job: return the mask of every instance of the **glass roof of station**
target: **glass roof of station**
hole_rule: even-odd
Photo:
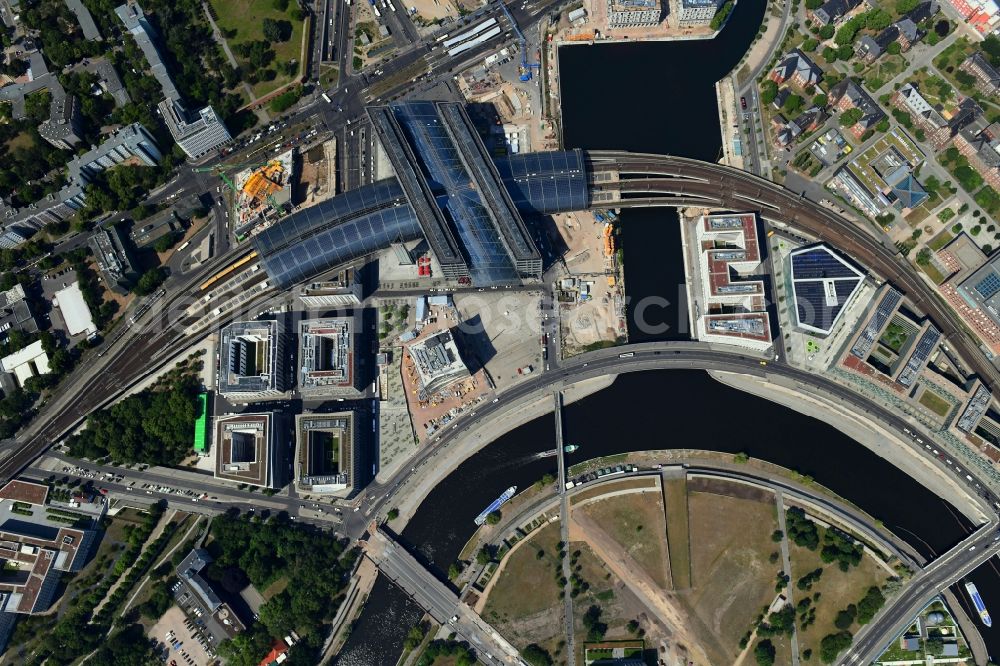
[[[497,159],[496,165],[505,186],[518,209],[524,214],[550,214],[561,212],[584,210],[589,207],[589,190],[582,150],[552,152],[524,153]]]

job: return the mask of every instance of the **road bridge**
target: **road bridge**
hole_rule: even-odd
[[[456,594],[423,566],[402,546],[380,529],[375,529],[365,543],[365,555],[390,579],[431,615],[439,623],[450,628],[462,639],[467,640],[481,661],[488,664],[521,664],[517,650],[467,605],[459,600]]]

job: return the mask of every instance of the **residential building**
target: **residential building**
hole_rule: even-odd
[[[101,227],[89,238],[89,245],[93,252],[99,270],[110,288],[120,294],[128,293],[139,276],[134,264],[132,256],[121,229],[117,225],[113,225],[108,228]]]
[[[720,4],[720,0],[680,0],[679,4],[678,21],[680,26],[685,27],[705,26],[710,24],[712,19],[716,13]]]
[[[814,23],[823,26],[840,22],[846,15],[857,8],[862,4],[863,0],[828,0],[818,8],[814,10],[810,10],[807,15],[811,18]]]
[[[959,66],[959,70],[976,78],[976,88],[983,94],[988,96],[997,94],[1000,90],[1000,73],[991,65],[982,52],[977,51],[969,57],[965,59]]]
[[[778,84],[790,82],[803,88],[812,85],[817,85],[822,81],[823,71],[817,66],[799,49],[794,49],[784,56],[772,70],[768,78]]]
[[[65,0],[65,4],[76,17],[82,31],[84,38],[88,40],[101,40],[101,35],[90,12],[81,0]]]
[[[349,411],[318,414],[303,414],[295,417],[296,434],[294,468],[296,484],[299,492],[348,495],[358,488],[363,474],[360,439],[354,412]]]
[[[324,281],[310,283],[299,290],[299,300],[309,308],[344,308],[360,304],[363,295],[362,290],[362,284],[358,279],[356,269],[350,268],[341,271],[336,275]]]
[[[608,0],[608,28],[623,28],[649,26],[655,26],[660,22],[661,10],[658,0]]]
[[[818,107],[813,107],[803,112],[792,121],[786,121],[780,114],[775,117],[775,141],[779,146],[788,146],[800,136],[816,130],[825,123],[829,116],[824,110]]]
[[[18,330],[24,333],[33,333],[39,330],[38,324],[25,297],[25,293],[22,285],[18,284],[4,292],[0,292],[0,339],[6,339],[10,330]]]
[[[924,131],[929,141],[938,148],[943,147],[950,139],[950,129],[948,121],[921,95],[916,86],[907,82],[903,87],[893,93],[890,102],[898,109],[909,114],[915,125]]]
[[[92,61],[93,69],[100,79],[99,84],[102,90],[112,96],[117,106],[123,106],[131,101],[129,94],[125,88],[113,64],[107,59],[101,58]]]
[[[357,393],[356,358],[354,346],[356,328],[354,319],[349,317],[304,320],[299,323],[299,372],[298,383],[300,391],[304,394],[319,395],[352,395]]]
[[[953,144],[960,154],[967,158],[970,167],[976,170],[983,178],[984,182],[1000,192],[1000,123],[989,123],[985,117],[979,116],[955,135]]]
[[[850,301],[859,291],[866,275],[845,258],[828,246],[820,244],[797,249],[790,253],[789,258],[792,293],[795,306],[795,326],[824,337],[830,334]]]
[[[73,95],[67,94],[60,86],[51,90],[50,117],[37,128],[40,136],[55,147],[70,151],[74,146],[82,141],[82,121],[77,100]]]
[[[133,0],[114,9],[117,15],[144,53],[152,74],[159,84],[165,99],[159,103],[158,109],[175,142],[192,158],[198,157],[230,141],[231,137],[227,129],[213,108],[208,106],[194,113],[189,113],[184,106],[183,99],[172,80],[157,46],[158,34],[146,18],[141,6]]]
[[[907,52],[914,44],[922,39],[926,33],[919,28],[919,24],[936,14],[940,8],[936,0],[927,0],[906,14],[903,18],[889,26],[875,36],[863,35],[860,39],[856,51],[856,55],[866,62],[871,63],[880,57],[892,43],[899,43],[901,52]]]
[[[772,106],[777,110],[781,110],[784,106],[785,102],[792,94],[790,89],[786,87],[782,87],[777,92],[772,102]],[[782,118],[783,125],[788,121]]]
[[[856,108],[862,111],[862,118],[849,129],[858,139],[869,129],[873,129],[886,115],[876,102],[855,80],[847,78],[831,88],[829,94],[829,101],[832,106],[841,112]]]
[[[157,107],[174,140],[190,158],[197,158],[231,141],[232,138],[227,128],[211,106],[206,106],[196,113],[188,113],[179,100],[164,99]]]
[[[275,320],[233,322],[221,330],[220,348],[222,357],[218,379],[218,392],[228,399],[240,400],[263,399],[282,394],[286,389],[285,351],[284,336]]]
[[[267,488],[278,488],[285,484],[281,480],[282,462],[277,437],[277,414],[273,412],[260,413],[246,413],[215,417],[216,431],[212,450],[215,456],[215,478]]]

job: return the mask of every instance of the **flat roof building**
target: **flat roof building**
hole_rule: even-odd
[[[660,22],[661,10],[658,0],[608,0],[607,5],[608,28],[625,28],[649,26],[655,26]]]
[[[356,334],[354,318],[346,317],[341,318],[311,319],[299,322],[299,369],[298,384],[301,392],[310,394],[343,395],[357,393],[356,384],[354,339]]]
[[[720,3],[719,0],[679,0],[680,10],[678,15],[679,25],[687,27],[709,25],[716,12]]]
[[[89,244],[94,254],[99,270],[105,278],[105,283],[113,290],[121,294],[128,293],[138,276],[138,272],[134,267],[131,252],[126,243],[123,233],[118,225],[113,225],[109,228],[100,227],[89,239]]]
[[[418,374],[420,387],[421,399],[438,392],[455,382],[470,376],[469,370],[462,359],[451,331],[446,329],[417,342],[410,344],[408,350]]]
[[[695,230],[701,291],[699,302],[701,315],[695,321],[698,339],[742,346],[761,351],[770,347],[772,343],[764,279],[752,274],[760,269],[761,261],[756,215],[752,213],[703,215],[695,224]]]
[[[996,253],[980,268],[958,285],[957,292],[970,307],[983,313],[995,324],[1000,325],[1000,253]]]
[[[215,478],[262,487],[277,488],[281,485],[278,480],[280,474],[279,455],[276,437],[275,413],[238,414],[217,417],[215,439],[213,447],[215,458]]]
[[[174,140],[190,158],[197,158],[231,141],[232,137],[225,125],[212,107],[207,106],[194,113],[188,112],[178,99],[165,99],[157,106]]]
[[[338,274],[323,281],[310,283],[299,290],[299,298],[304,305],[311,308],[329,308],[346,307],[360,304],[362,297],[362,285],[359,280],[355,269],[350,268],[339,272]]]
[[[5,292],[0,292],[0,339],[6,339],[10,330],[19,330],[25,333],[33,333],[39,330],[37,322],[25,297],[25,293],[22,285],[18,284]]]
[[[814,245],[795,250],[789,255],[792,292],[795,305],[795,324],[800,328],[825,336],[831,333],[848,303],[861,287],[866,276],[850,262],[826,245]]]
[[[36,341],[20,350],[0,359],[0,368],[4,372],[12,374],[16,377],[18,385],[23,388],[26,381],[32,377],[47,374],[51,371],[48,362],[48,357],[43,349],[41,340]]]
[[[179,563],[176,569],[178,578],[188,594],[194,597],[195,603],[190,606],[202,608],[203,614],[200,620],[204,622],[211,638],[218,642],[232,637],[246,628],[229,605],[220,598],[213,588],[211,582],[202,575],[203,569],[214,561],[209,552],[201,548],[195,548]],[[185,593],[178,593],[179,600],[184,600]]]
[[[78,281],[55,293],[53,299],[53,304],[60,309],[67,331],[70,336],[81,334],[90,334],[97,331],[89,307],[84,299]]]
[[[296,435],[294,468],[296,483],[300,491],[311,493],[332,493],[347,495],[354,491],[361,476],[360,448],[354,413],[346,411],[333,413],[300,415],[295,418]]]
[[[51,90],[50,117],[38,126],[39,135],[55,147],[67,150],[72,150],[74,146],[82,141],[82,121],[77,100],[75,96],[66,93],[62,86],[53,86]]]
[[[284,336],[275,320],[234,322],[222,329],[220,347],[222,356],[218,381],[218,390],[225,398],[258,399],[278,395],[286,390],[284,359],[285,355]]]

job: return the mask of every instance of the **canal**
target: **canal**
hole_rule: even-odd
[[[609,388],[565,408],[566,441],[581,446],[569,463],[639,449],[696,448],[745,453],[807,474],[876,517],[926,555],[942,552],[961,539],[969,525],[948,504],[858,443],[825,424],[762,399],[725,387],[700,371],[660,371],[623,375]],[[740,0],[721,36],[710,42],[663,42],[565,47],[560,50],[564,139],[567,147],[618,149],[675,154],[716,161],[721,149],[714,83],[734,67],[753,40],[763,16],[765,0]],[[525,488],[555,468],[555,460],[537,455],[554,447],[554,418],[549,414],[506,434],[464,462],[428,496],[401,536],[444,574],[474,530],[473,518],[509,485]],[[651,209],[622,212],[630,341],[688,338],[679,229],[674,209]],[[421,613],[400,591],[380,578],[338,662],[346,666],[393,666],[401,650],[405,634]],[[982,568],[973,577],[987,601],[1000,601],[1000,575]],[[985,635],[991,652],[1000,655],[1000,636]]]

